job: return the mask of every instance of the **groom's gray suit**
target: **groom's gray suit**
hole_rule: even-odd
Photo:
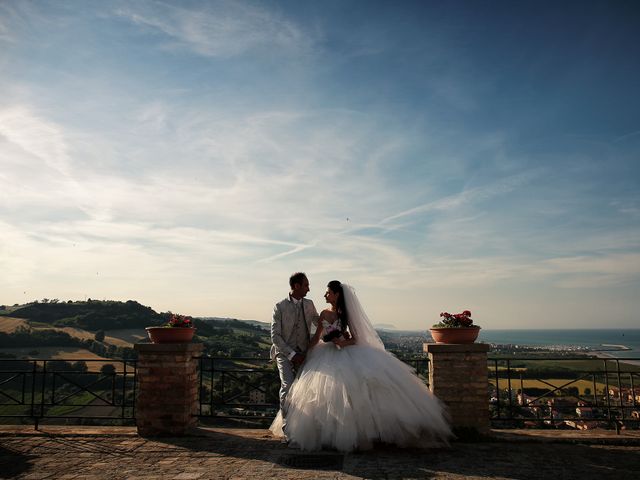
[[[280,406],[284,417],[284,401],[295,378],[295,369],[291,360],[296,353],[306,354],[310,342],[312,326],[318,324],[319,315],[312,301],[304,297],[296,302],[290,295],[275,305],[271,326],[271,338],[273,343],[270,353],[271,358],[276,360],[281,380],[280,397]]]

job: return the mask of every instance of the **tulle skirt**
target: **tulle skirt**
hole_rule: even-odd
[[[303,368],[291,388],[285,405],[286,417],[286,435],[291,445],[310,451],[328,448],[346,452],[369,449],[377,442],[393,444],[403,447],[429,447],[446,444],[451,435],[444,406],[415,374],[410,367],[384,350],[362,345],[354,345],[339,349],[332,343],[321,343],[309,352]],[[279,413],[269,429],[277,436],[282,436],[282,412]]]

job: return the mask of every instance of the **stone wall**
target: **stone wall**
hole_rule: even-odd
[[[485,344],[424,344],[424,350],[428,353],[430,362],[429,373],[429,382],[431,391],[447,405],[451,418],[453,428],[470,428],[482,433],[487,433],[490,427],[488,392],[487,353],[489,346]]]
[[[135,344],[134,348],[138,353],[137,372],[138,386],[136,404],[136,421],[138,433],[145,436],[164,435],[183,435],[197,425],[199,408],[198,399],[198,360],[194,358],[201,354],[203,345],[199,343],[178,343],[174,344]]]

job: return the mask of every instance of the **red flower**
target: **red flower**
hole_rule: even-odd
[[[438,324],[433,326],[446,327],[468,327],[473,326],[473,321],[470,317],[472,313],[468,310],[464,310],[462,313],[456,314],[452,314],[445,312],[440,313],[440,317],[443,317],[443,320]]]
[[[188,316],[181,315],[175,314],[171,314],[168,321],[167,326],[172,327],[192,328],[192,318]]]

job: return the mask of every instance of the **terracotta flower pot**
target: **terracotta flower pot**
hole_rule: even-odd
[[[191,341],[197,328],[189,327],[146,327],[147,334],[152,343],[187,343]]]
[[[439,327],[435,327],[430,329],[431,336],[436,343],[451,344],[469,344],[474,343],[478,336],[481,327],[473,326],[471,327],[461,327],[457,328]]]

